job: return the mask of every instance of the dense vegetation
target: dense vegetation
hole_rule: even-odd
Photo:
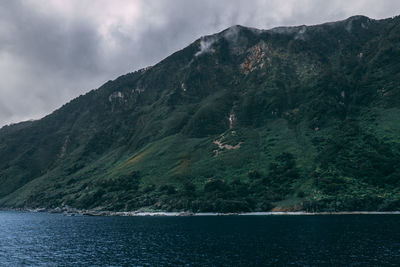
[[[0,130],[0,207],[54,207],[65,206],[111,210],[179,210],[231,212],[239,211],[296,210],[318,211],[331,210],[400,210],[400,17],[377,21],[357,15],[344,21],[319,25],[272,29],[264,31],[236,26],[214,35],[203,37],[154,66],[125,75],[75,99],[41,120],[6,126]]]

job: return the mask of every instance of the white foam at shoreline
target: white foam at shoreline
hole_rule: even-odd
[[[191,212],[168,212],[156,211],[152,212],[150,211],[146,212],[142,211],[117,212],[111,211],[89,210],[80,210],[71,208],[66,210],[61,208],[51,209],[37,208],[39,209],[3,209],[3,211],[35,212],[60,213],[66,215],[72,216],[76,215],[99,216],[151,216],[155,217],[160,216],[167,216],[171,217],[176,216],[295,216],[304,215],[308,216],[313,215],[400,215],[400,211],[350,211],[328,212],[307,212],[303,211],[289,212],[255,212],[233,213],[226,213],[204,212],[195,213]]]

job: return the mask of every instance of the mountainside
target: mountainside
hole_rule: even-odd
[[[0,207],[58,207],[67,205],[78,208],[94,208],[108,210],[135,210],[140,208],[166,210],[216,211],[319,210],[400,210],[400,17],[376,21],[361,15],[342,21],[313,26],[283,27],[264,31],[235,25],[217,34],[203,37],[154,66],[124,75],[70,102],[41,120],[6,126],[0,129]]]

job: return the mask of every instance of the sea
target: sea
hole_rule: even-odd
[[[235,266],[400,266],[400,215],[316,215],[278,216],[274,215],[254,216],[135,216],[128,217],[114,216],[67,216],[59,214],[7,211],[0,211],[0,266]]]

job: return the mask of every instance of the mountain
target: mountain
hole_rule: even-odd
[[[148,209],[153,210],[234,211],[301,210],[400,210],[400,16],[377,21],[360,15],[342,21],[313,26],[281,27],[265,31],[236,25],[219,33],[201,38],[155,65],[123,76],[71,101],[43,119],[6,126],[0,129],[0,207],[55,207],[68,206],[85,209],[120,210]]]

